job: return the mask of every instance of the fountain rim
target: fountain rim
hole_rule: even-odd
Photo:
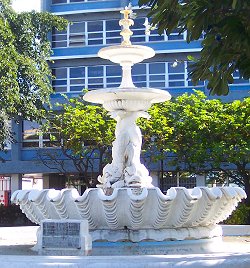
[[[145,100],[150,102],[151,103],[158,103],[167,101],[171,99],[171,95],[168,91],[155,88],[144,87],[138,88],[134,87],[136,88],[111,88],[93,89],[87,92],[83,97],[84,100],[88,102],[103,104],[108,101],[117,100]]]

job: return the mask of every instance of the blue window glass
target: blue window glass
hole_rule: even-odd
[[[88,86],[90,87],[89,88],[93,89],[102,88],[103,88],[103,84],[92,84]]]
[[[88,77],[103,77],[103,66],[91,66],[89,67],[88,68]]]
[[[184,74],[169,74],[169,79],[172,80],[180,80],[184,79]]]
[[[184,81],[169,81],[169,87],[173,87],[184,86]]]
[[[54,77],[55,75],[56,79],[60,79],[68,77],[67,76],[67,68],[54,68],[56,69],[52,69],[52,73]]]
[[[135,25],[131,26],[131,30],[133,31],[133,35],[131,37],[131,41],[134,42],[145,42],[145,26],[143,25],[145,21],[145,18],[138,18],[134,19],[134,24]]]
[[[83,90],[85,88],[82,86],[70,86],[70,91],[77,91],[78,92]]]
[[[165,75],[151,75],[150,77],[150,81],[165,81]]]
[[[107,83],[114,83],[121,82],[121,78],[119,77],[109,77],[111,78],[107,78]]]
[[[84,85],[85,81],[85,79],[70,79],[70,83],[71,85],[80,84]]]
[[[191,80],[188,81],[188,86],[196,87],[197,86],[204,86],[204,81],[198,81],[198,82],[195,86]]]
[[[54,86],[58,86],[67,85],[67,80],[55,80],[53,81],[52,82],[53,87]]]
[[[146,74],[146,65],[144,64],[137,64],[133,66],[132,69],[132,74],[135,75],[142,74]]]
[[[169,63],[168,66],[168,72],[171,73],[184,73],[185,70],[184,63],[180,62],[175,63],[173,62],[171,63]]]
[[[122,75],[121,68],[122,67],[116,66],[107,66],[106,69],[106,75],[109,76],[120,76]]]
[[[120,83],[113,83],[111,84],[107,84],[106,87],[109,88],[116,88],[120,86]]]
[[[114,38],[110,39],[112,38],[106,39],[106,44],[120,44],[121,42],[121,37],[117,38]]]
[[[109,31],[120,31],[121,29],[121,27],[119,25],[119,20],[117,19],[113,20],[107,20],[106,23],[106,30]]]
[[[164,81],[160,82],[159,81],[157,82],[149,82],[149,86],[151,87],[158,88],[164,88],[165,86],[165,82]]]
[[[90,84],[95,84],[97,83],[100,84],[98,83],[102,84],[103,82],[103,78],[91,78],[89,79],[88,80],[89,85]]]
[[[67,32],[65,31],[58,31],[54,29],[53,28],[52,35],[52,47],[54,48],[63,47],[67,47]]]
[[[77,67],[75,68],[70,68],[70,77],[72,78],[76,78],[85,77],[85,67]]]
[[[97,32],[101,31],[102,33],[103,29],[103,21],[88,21],[88,32]]]
[[[136,82],[142,81],[146,81],[146,75],[139,75],[137,76],[133,76],[133,81]]]
[[[52,4],[56,4],[67,3],[67,0],[52,0]]]
[[[160,41],[164,41],[164,35],[152,35],[152,33],[149,37],[149,41],[153,42]]]
[[[149,72],[150,74],[154,74],[165,73],[165,63],[150,63],[149,66]]]
[[[146,82],[134,82],[134,85],[137,87],[146,87]]]

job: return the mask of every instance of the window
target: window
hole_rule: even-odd
[[[103,79],[104,81],[103,70],[103,66],[91,66],[89,67],[88,68],[88,88],[103,88],[104,86]]]
[[[104,40],[103,33],[103,21],[89,21],[87,22],[88,40],[88,45],[94,45],[103,44],[103,38]]]
[[[150,31],[150,35],[148,37],[149,41],[154,41],[152,42],[159,41],[164,41],[165,39],[165,33],[161,35],[158,34],[158,30],[156,29],[154,29]]]
[[[82,91],[85,87],[85,67],[74,67],[70,68],[70,91]]]
[[[168,64],[168,77],[169,87],[181,87],[185,86],[185,69],[184,62],[179,63],[171,62],[169,63]]]
[[[168,189],[169,189],[172,187],[184,187],[189,189],[192,188],[196,187],[196,175],[192,174],[183,173],[179,172],[163,172],[160,177],[161,177],[161,190],[166,193]]]
[[[119,25],[119,21],[117,20],[107,20],[106,23],[106,44],[117,44],[121,43],[121,38],[120,34],[121,28]]]
[[[88,21],[83,21],[73,22],[73,24],[69,24],[67,31],[61,31],[61,32],[54,30],[52,34],[52,47],[56,48],[72,46],[73,47],[78,46],[95,45],[116,44],[120,44],[122,38],[120,34],[121,28],[119,24],[119,19],[108,19],[110,20]],[[145,18],[135,18],[134,21],[134,25],[130,27],[134,34],[130,38],[132,43],[135,43],[149,41],[154,41],[181,40],[185,39],[186,32],[179,34],[177,30],[167,36],[165,32],[161,35],[159,35],[157,29],[150,30],[150,35],[145,34],[146,27],[145,26]]]
[[[238,70],[234,72],[233,75],[234,80],[233,84],[249,84],[250,80],[246,80],[242,78]]]
[[[121,78],[122,74],[121,67],[115,66],[106,66],[106,86],[109,87],[119,87],[121,82]]]
[[[82,46],[86,44],[85,31],[85,22],[74,22],[73,24],[68,27],[70,27],[69,32],[70,30],[69,37],[69,46]]]
[[[67,31],[58,31],[55,29],[53,29],[52,34],[52,47],[54,48],[63,47],[67,47]]]
[[[0,191],[10,191],[11,189],[11,179],[10,177],[0,176]]]
[[[80,92],[85,88],[93,89],[98,88],[108,87],[108,88],[120,86],[122,74],[122,68],[117,65],[107,65],[105,66],[81,66],[60,68],[56,68],[52,71],[54,78],[52,82],[53,87],[56,92]],[[140,87],[165,88],[169,87],[173,88],[184,87],[193,87],[192,83],[187,73],[187,62],[178,62],[177,65],[172,62],[156,62],[152,63],[143,63],[137,64],[132,67],[132,79],[135,86]],[[197,86],[204,86],[204,82],[202,80]]]
[[[52,4],[56,4],[67,3],[67,0],[52,0]]]
[[[147,85],[146,67],[146,64],[137,64],[133,66],[132,71],[132,79],[134,83],[135,86],[140,87],[146,87]]]
[[[42,147],[41,144],[41,133],[39,129],[40,127],[38,123],[34,122],[27,121],[23,121],[22,124],[22,130],[23,142],[23,146],[24,148],[29,147]]]
[[[52,85],[56,93],[57,92],[67,92],[67,68],[57,68],[52,70],[53,79],[52,81]]]
[[[165,63],[150,63],[149,66],[149,86],[151,87],[160,88],[164,88],[165,86],[166,80],[166,76]]]
[[[23,121],[22,124],[22,147],[25,148],[29,148],[34,147],[32,148],[52,147],[58,147],[60,144],[58,133],[52,130],[50,132],[46,133],[42,133],[40,129],[40,125],[38,123],[34,122],[27,121]],[[53,136],[53,140],[52,141],[51,136]]]
[[[143,25],[145,21],[145,18],[137,18],[135,19],[134,20],[134,26],[132,26],[130,27],[133,32],[133,34],[130,39],[132,43],[135,42],[145,42],[145,26]]]
[[[179,186],[182,187],[188,188],[188,189],[196,187],[196,177],[193,173],[192,175],[186,176],[180,176],[179,181]]]

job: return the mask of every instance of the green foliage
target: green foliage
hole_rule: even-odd
[[[18,15],[11,7],[9,0],[0,0],[0,79],[0,111],[9,119],[21,117],[28,120],[38,120],[42,118],[44,114],[44,104],[49,104],[49,97],[53,90],[50,82],[51,72],[47,60],[51,54],[50,43],[48,39],[48,34],[55,26],[59,31],[66,27],[67,23],[64,19],[48,13],[25,12]],[[0,149],[2,148],[6,138],[6,135],[0,135]]]
[[[55,138],[62,141],[60,144],[62,152],[66,157],[72,161],[83,180],[85,180],[84,184],[89,187],[89,183],[92,178],[87,175],[93,170],[95,160],[97,160],[99,167],[98,173],[101,174],[103,167],[111,159],[111,146],[114,139],[115,122],[101,106],[90,105],[84,102],[81,97],[73,99],[69,99],[65,96],[66,100],[66,104],[58,104],[61,109],[60,113],[52,111],[46,125],[45,131],[49,129],[56,133],[57,136],[51,137],[52,141]],[[52,153],[45,153],[46,155],[40,157],[44,164],[46,162],[42,159],[48,159],[56,161],[57,157],[53,157]],[[60,172],[67,174],[69,170],[61,163],[61,168]]]
[[[3,141],[11,140],[11,134],[10,127],[8,123],[8,118],[4,111],[0,111],[0,136]],[[0,151],[3,150],[4,150],[5,144],[6,146],[5,142],[1,142],[3,143],[0,143]]]
[[[100,106],[90,105],[82,100],[81,96],[78,98],[69,99],[67,104],[60,105],[64,113],[57,114],[53,113],[52,119],[54,126],[61,134],[63,138],[65,146],[71,149],[74,154],[82,154],[83,146],[86,145],[89,147],[105,147],[111,146],[114,136],[115,121],[110,118],[107,111]]]
[[[223,220],[223,224],[236,225],[241,225],[250,224],[249,220],[250,208],[250,207],[243,203],[239,203],[237,207],[230,216],[229,218],[224,221]]]
[[[204,34],[204,39],[202,42],[202,50],[200,56],[192,66],[191,77],[194,83],[200,81],[208,80],[209,82],[207,86],[211,94],[223,95],[227,95],[229,90],[228,84],[233,82],[233,74],[237,69],[245,80],[250,78],[250,21],[249,17],[250,11],[250,0],[225,0],[209,1],[191,0],[187,1],[169,0],[139,0],[139,5],[148,5],[152,8],[147,16],[152,17],[152,25],[158,25],[159,32],[163,33],[165,29],[169,34],[178,28],[180,33],[187,30],[187,42],[197,40]]]
[[[222,103],[219,99],[212,100],[208,100],[202,92],[196,91],[192,95],[184,94],[171,101],[152,106],[149,111],[151,117],[151,121],[144,121],[140,123],[143,130],[146,150],[152,150],[155,155],[155,148],[160,152],[157,159],[166,158],[166,152],[171,152],[175,154],[175,159],[172,161],[178,170],[184,169],[193,172],[204,172],[219,171],[229,177],[229,181],[245,187],[246,192],[250,197],[250,173],[247,167],[250,162],[250,97],[242,101],[237,100],[231,103]],[[228,171],[222,163],[232,164],[234,171]]]

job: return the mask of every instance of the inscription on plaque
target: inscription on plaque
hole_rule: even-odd
[[[43,224],[42,243],[42,247],[45,248],[74,248],[79,249],[81,248],[80,227],[80,222],[70,222],[64,221],[66,222],[59,221],[61,222],[52,221],[54,222],[44,221]]]

